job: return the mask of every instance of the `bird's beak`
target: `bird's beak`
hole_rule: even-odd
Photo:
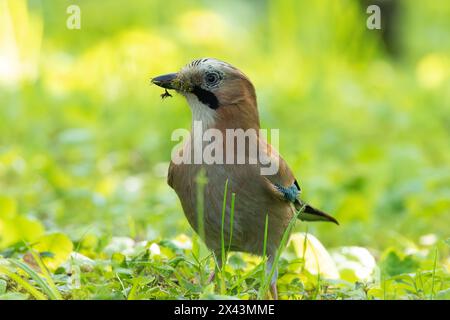
[[[172,89],[177,90],[179,89],[178,82],[180,81],[175,81],[177,78],[178,73],[172,73],[164,75],[163,75],[156,77],[151,80],[152,83],[166,89]]]

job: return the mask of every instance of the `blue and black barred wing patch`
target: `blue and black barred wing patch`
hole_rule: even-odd
[[[301,190],[296,180],[295,180],[293,184],[291,186],[287,187],[282,186],[277,184],[275,184],[276,188],[282,193],[285,199],[293,203],[295,203],[299,194]]]

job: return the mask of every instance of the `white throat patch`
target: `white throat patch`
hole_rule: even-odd
[[[190,107],[192,111],[192,123],[195,121],[202,121],[202,126],[204,130],[210,128],[215,124],[215,120],[216,112],[198,100],[198,99],[195,95],[191,93],[187,93],[185,96]]]

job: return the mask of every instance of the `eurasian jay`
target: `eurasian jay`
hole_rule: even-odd
[[[236,68],[220,60],[209,58],[203,58],[191,62],[178,72],[152,78],[153,83],[165,89],[173,89],[185,97],[192,111],[192,123],[200,121],[203,130],[214,129],[226,136],[226,130],[241,129],[256,139],[260,152],[268,159],[276,163],[278,170],[268,175],[261,174],[263,166],[268,163],[259,159],[255,160],[250,154],[252,146],[245,144],[244,150],[238,150],[236,142],[230,148],[223,138],[223,161],[215,163],[171,162],[168,174],[168,184],[176,191],[188,221],[193,228],[203,239],[208,248],[212,250],[220,267],[223,236],[226,240],[229,251],[239,251],[263,256],[266,221],[268,216],[266,247],[267,270],[271,269],[285,230],[295,215],[302,221],[327,221],[339,224],[333,217],[303,202],[299,197],[301,190],[297,181],[286,163],[271,146],[259,133],[260,126],[255,89],[249,78]],[[206,176],[208,182],[204,187],[202,220],[199,224],[196,189],[196,179],[201,170]],[[227,200],[224,220],[222,225],[222,209],[226,182],[228,200],[233,192],[235,199],[233,226],[230,226],[231,203]],[[187,158],[193,160],[195,142],[192,134],[179,151],[178,156],[192,155]],[[273,298],[277,300],[277,270],[275,266],[269,287]],[[235,156],[239,152],[244,152],[245,163],[230,163],[226,160]],[[201,141],[202,151],[206,146],[206,142]],[[228,246],[230,232],[232,236]],[[239,138],[234,135],[234,142]],[[203,224],[203,230],[198,229]]]

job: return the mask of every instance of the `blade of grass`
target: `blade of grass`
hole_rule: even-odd
[[[49,285],[43,278],[39,276],[37,272],[36,272],[26,264],[22,262],[15,259],[9,259],[10,262],[15,266],[19,268],[29,275],[39,286],[48,297],[53,300],[61,300],[62,298],[60,294],[59,293],[55,293]]]
[[[435,274],[437,265],[437,261],[438,251],[436,246],[435,250],[434,263],[433,267],[432,280],[431,291],[430,295],[430,299],[433,300],[434,298],[434,292],[435,278]]]
[[[417,293],[419,295],[423,295],[425,293],[424,288],[424,284],[422,274],[422,270],[419,269],[417,274],[418,274],[417,276],[419,280],[420,286],[419,288],[418,286]],[[420,291],[422,291],[422,294],[420,294]]]
[[[228,178],[225,182],[223,200],[222,208],[221,225],[221,261],[222,265],[220,267],[221,278],[220,287],[220,291],[223,296],[226,292],[225,286],[224,271],[226,263],[227,256],[226,255],[225,244],[224,227],[225,223],[226,205],[227,200],[228,182]]]
[[[122,293],[124,297],[128,296],[126,294],[126,290],[122,280],[117,272],[116,271],[115,275],[118,280],[120,284],[122,289]]]
[[[268,230],[268,214],[266,214],[265,225],[264,235],[263,250],[263,256],[265,256],[267,251],[267,246]]]
[[[292,218],[283,234],[283,236],[276,253],[276,255],[271,268],[269,275],[264,283],[263,290],[264,295],[265,295],[268,289],[271,280],[273,276],[279,260],[281,256],[282,250],[285,246],[286,244],[292,229],[294,226],[297,220],[299,215],[304,211],[305,205],[304,205],[297,211],[295,211],[295,209],[292,204],[292,207],[295,213]]]
[[[29,249],[29,251],[38,265],[42,273],[42,274],[53,293],[57,298],[58,300],[62,300],[62,297],[58,290],[48,269],[39,254],[34,250],[26,244],[26,245]]]
[[[141,280],[142,282],[142,277],[139,275],[138,277],[134,278],[132,282],[132,286],[128,294],[127,299],[128,300],[136,300],[137,298],[136,293],[140,284]],[[174,272],[175,276],[177,276],[177,274],[178,273]]]
[[[13,272],[9,270],[6,267],[0,266],[0,273],[4,274],[19,285],[25,290],[29,293],[37,300],[48,300],[48,298],[25,280]]]
[[[314,296],[314,300],[317,300],[317,298],[320,294],[321,285],[321,281],[320,270],[318,270],[317,277],[317,289],[315,291]]]
[[[301,270],[301,272],[304,272],[305,264],[305,258],[308,242],[307,243],[308,231],[308,226],[306,226],[305,236],[303,244],[303,251],[302,258],[303,262]]]
[[[265,278],[266,268],[266,262],[267,258],[266,256],[267,248],[268,228],[268,214],[266,214],[265,225],[264,235],[263,250],[263,260],[262,262],[263,268],[260,281],[261,283],[260,289],[258,293],[258,299],[263,299],[265,294],[264,289]]]
[[[227,251],[229,251],[231,247],[233,233],[234,223],[234,217],[235,199],[235,193],[232,193],[231,202],[230,220],[230,236],[229,240],[228,249]]]

